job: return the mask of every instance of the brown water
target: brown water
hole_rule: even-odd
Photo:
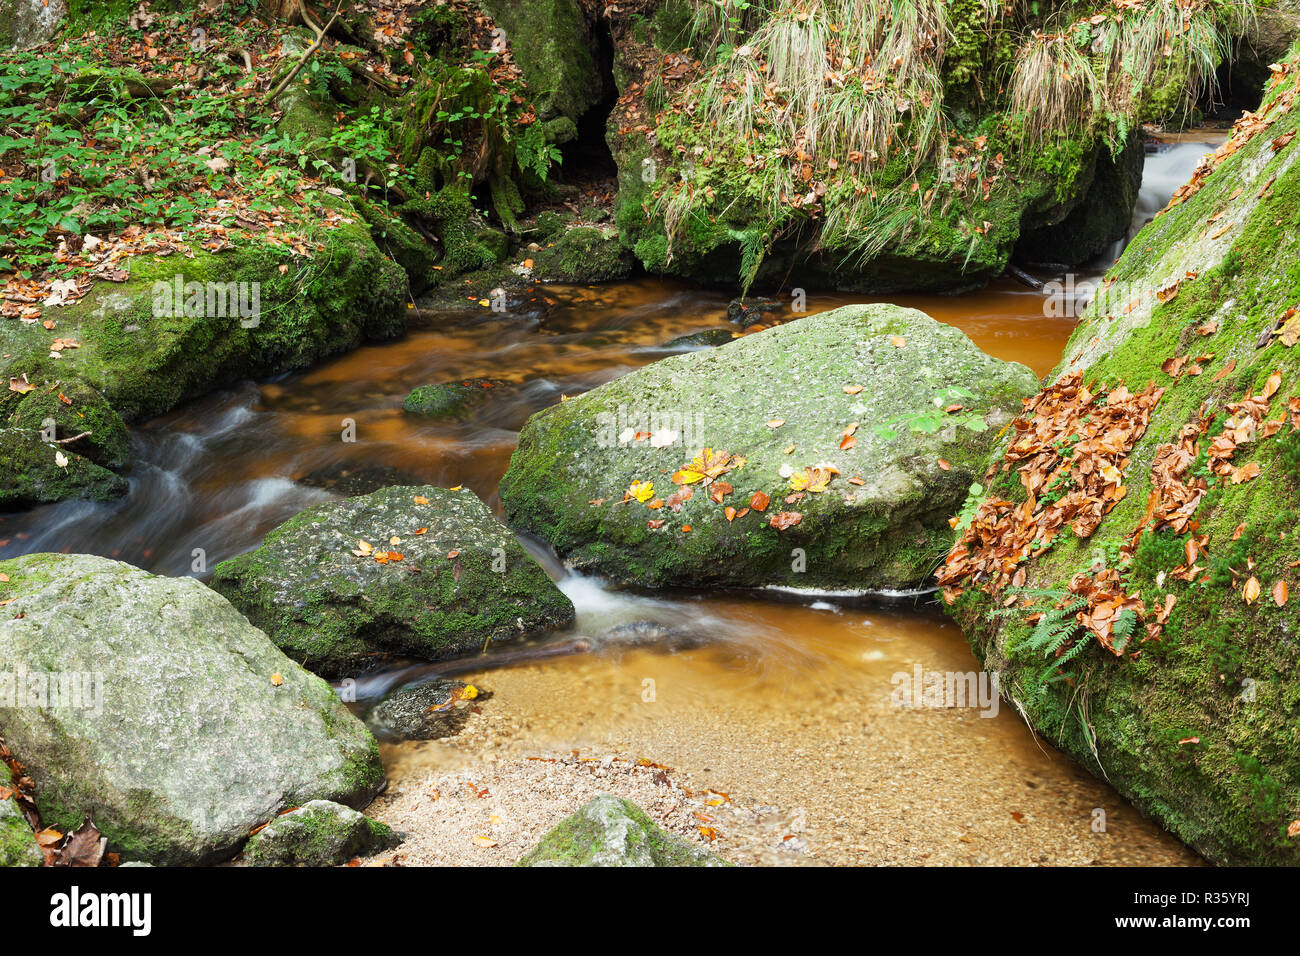
[[[972,708],[904,709],[890,703],[897,672],[975,672],[979,667],[960,632],[931,606],[853,606],[804,597],[783,602],[717,594],[635,595],[569,573],[535,543],[527,542],[579,609],[573,633],[593,639],[593,652],[524,666],[485,668],[467,678],[495,693],[483,706],[490,729],[462,743],[386,745],[389,774],[398,787],[448,763],[575,748],[647,756],[695,782],[746,800],[806,813],[809,858],[831,863],[1194,863],[1198,859],[1111,791],[1035,737],[1006,704],[991,718]],[[223,390],[137,428],[131,495],[107,506],[73,501],[0,518],[0,558],[37,551],[100,552],[160,573],[205,575],[218,561],[254,547],[269,530],[303,508],[334,497],[341,477],[468,487],[492,506],[521,425],[535,411],[677,351],[664,344],[693,332],[726,327],[726,295],[646,278],[600,288],[550,287],[512,305],[508,314],[414,312],[412,332],[400,341],[365,347],[307,372]],[[1074,322],[1044,317],[1044,294],[1001,280],[980,293],[958,297],[904,296],[890,298],[962,329],[985,351],[1045,374],[1057,361]],[[431,421],[403,414],[401,401],[415,386],[473,378],[500,381],[462,420]],[[631,621],[652,621],[689,636],[693,649],[631,648],[602,634]],[[362,705],[400,684],[437,672],[437,666],[415,665],[370,676],[361,682]],[[809,314],[865,299],[838,294],[812,294]],[[1092,829],[1097,808],[1107,811],[1106,833]]]

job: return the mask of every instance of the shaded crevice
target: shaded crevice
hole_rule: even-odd
[[[565,182],[615,179],[617,175],[617,166],[606,139],[606,125],[618,98],[618,92],[613,73],[614,46],[609,22],[601,18],[591,25],[594,46],[592,51],[601,84],[602,98],[577,120],[577,137],[560,147],[562,156],[561,175]]]

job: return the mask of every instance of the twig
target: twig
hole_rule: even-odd
[[[296,77],[307,62],[317,51],[321,46],[329,30],[341,13],[344,3],[340,0],[339,5],[323,28],[318,27],[307,15],[304,9],[302,13],[303,19],[316,34],[316,38],[312,45],[305,51],[291,70],[265,100],[267,106],[271,105]]]
[[[53,441],[52,444],[65,445],[73,443],[92,434],[92,431],[84,431],[77,435]]]

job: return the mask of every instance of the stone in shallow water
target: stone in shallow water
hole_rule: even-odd
[[[408,413],[434,418],[457,415],[492,394],[494,390],[501,387],[506,383],[484,379],[468,379],[462,381],[420,386],[413,390],[404,401],[403,409]]]
[[[343,864],[357,857],[373,854],[396,846],[401,838],[390,827],[357,811],[330,801],[316,800],[278,817],[250,838],[244,852],[245,862],[258,866],[330,866]]]
[[[46,696],[0,710],[0,734],[32,779],[43,824],[67,831],[89,818],[123,857],[163,864],[211,863],[230,857],[244,843],[249,831],[285,809],[318,798],[365,806],[385,783],[375,739],[344,706],[330,686],[289,659],[218,594],[193,579],[156,576],[121,562],[90,555],[33,554],[0,563],[6,615],[0,630],[0,660],[48,687]]]
[[[635,804],[609,794],[600,794],[556,826],[531,850],[518,861],[519,866],[656,867],[663,866],[728,866],[728,862],[676,836],[665,833]]]
[[[418,483],[417,477],[391,466],[367,465],[355,466],[344,463],[336,463],[315,470],[296,480],[299,484],[322,489],[349,497],[371,493],[392,485],[406,485]]]
[[[873,590],[911,588],[925,582],[952,539],[948,518],[959,511],[972,483],[982,480],[985,450],[1038,384],[1029,368],[987,356],[963,333],[914,310],[887,305],[849,306],[773,328],[718,347],[663,359],[530,417],[499,490],[511,526],[538,534],[577,568],[643,586],[769,586]],[[703,481],[687,466],[707,449],[736,456]]]
[[[476,687],[452,679],[438,678],[426,682],[401,688],[389,695],[372,709],[366,720],[378,737],[387,740],[415,740],[436,739],[452,736],[459,732],[473,711],[480,694]]]
[[[574,607],[517,540],[470,490],[455,491],[428,486],[400,486],[307,509],[272,531],[258,549],[218,565],[211,583],[291,656],[313,671],[332,678],[354,675],[394,655],[438,659],[481,650],[487,643],[568,624],[574,617]]]

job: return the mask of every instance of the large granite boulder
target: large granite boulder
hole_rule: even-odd
[[[384,784],[376,742],[327,684],[290,660],[219,595],[192,579],[155,576],[124,563],[89,555],[35,554],[1,562],[0,657],[14,676],[16,694],[0,708],[0,734],[33,780],[42,823],[70,831],[89,818],[122,856],[160,864],[211,863],[233,855],[253,829],[285,809],[319,798],[363,807]]]
[[[910,309],[887,305],[848,306],[756,333],[717,348],[667,358],[535,415],[527,422],[499,491],[511,526],[540,534],[575,566],[643,586],[790,586],[816,588],[899,589],[923,583],[950,541],[949,517],[958,510],[979,475],[992,438],[1038,386],[1030,369],[985,355],[960,331]]]

